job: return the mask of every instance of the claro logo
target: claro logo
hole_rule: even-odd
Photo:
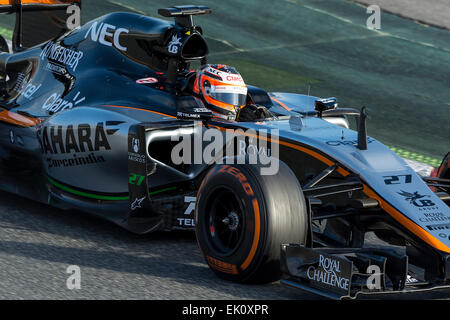
[[[237,82],[243,82],[243,81],[242,77],[235,75],[230,75],[226,77],[227,82],[228,81]]]
[[[124,28],[117,28],[116,26],[104,23],[94,22],[89,29],[85,36],[85,40],[90,36],[92,41],[97,42],[103,45],[112,47],[113,46],[119,50],[126,52],[128,49],[120,44],[120,38],[121,34],[125,33],[129,33],[129,30]]]

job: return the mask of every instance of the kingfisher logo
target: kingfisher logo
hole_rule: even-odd
[[[74,71],[76,70],[78,65],[80,61],[84,56],[83,52],[77,50],[64,47],[51,41],[45,46],[40,55],[41,59],[43,60],[46,58],[51,61],[58,64],[62,67],[66,67]]]

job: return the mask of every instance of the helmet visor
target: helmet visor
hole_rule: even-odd
[[[246,104],[247,96],[247,88],[240,86],[212,86],[210,93],[210,96],[214,99],[218,101],[238,107]]]

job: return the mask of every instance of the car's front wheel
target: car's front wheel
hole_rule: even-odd
[[[205,178],[198,192],[196,210],[196,233],[198,244],[208,264],[217,275],[228,280],[245,283],[265,283],[278,280],[280,276],[280,244],[285,243],[305,244],[308,230],[308,219],[305,201],[301,188],[294,174],[284,163],[280,163],[279,171],[276,175],[264,176],[260,174],[260,167],[256,165],[217,165],[211,169]]]

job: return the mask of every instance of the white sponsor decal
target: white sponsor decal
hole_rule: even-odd
[[[99,24],[98,22],[94,22],[89,29],[85,36],[86,40],[90,35],[91,40],[99,43],[103,45],[111,47],[114,45],[114,47],[122,51],[126,52],[127,48],[121,45],[119,39],[120,41],[120,35],[124,33],[129,33],[129,30],[124,28],[117,28],[116,26],[104,23]]]
[[[195,209],[196,199],[196,197],[191,197],[185,196],[184,201],[185,203],[189,203],[189,205],[186,209],[184,213],[184,215],[189,215],[193,213]]]
[[[248,90],[247,87],[239,85],[233,84],[235,85],[216,86],[211,86],[211,91],[217,93],[234,93],[246,95]]]
[[[413,276],[407,275],[406,283],[415,283],[419,282],[417,279],[412,277]]]
[[[155,78],[151,77],[147,78],[145,78],[137,80],[136,83],[141,84],[151,84],[156,83],[159,81]]]
[[[205,72],[207,72],[218,76],[221,77],[222,81],[228,84],[238,85],[243,86],[245,85],[244,81],[241,75],[237,74],[230,74],[226,72],[221,71],[211,67],[205,68]]]
[[[186,218],[177,218],[178,222],[178,226],[183,227],[194,227],[195,225],[194,219]]]
[[[142,202],[145,200],[145,196],[141,198],[136,198],[132,204],[131,205],[131,210],[133,211],[139,208],[142,208]]]
[[[80,61],[83,57],[83,52],[74,49],[66,48],[51,41],[47,43],[40,55],[42,61],[46,58],[56,63],[61,67],[65,67],[75,71]]]
[[[349,279],[338,275],[341,272],[340,267],[340,261],[333,259],[325,257],[322,255],[320,255],[319,260],[319,264],[318,268],[310,266],[307,271],[307,277],[311,280],[324,284],[328,285],[342,289],[348,290],[349,286]]]
[[[128,160],[140,163],[145,163],[146,159],[146,157],[147,156],[136,153],[128,152]]]
[[[83,102],[87,98],[83,97],[80,97],[80,92],[77,92],[77,93],[74,98],[70,101],[63,99],[62,99],[60,94],[54,93],[44,102],[42,109],[44,109],[50,112],[57,112],[72,108],[77,105]]]
[[[140,148],[140,140],[136,138],[134,138],[132,139],[133,151],[136,153],[138,153]]]
[[[49,62],[48,62],[46,66],[46,69],[51,72],[61,75],[66,75],[67,73],[66,67],[55,63]]]
[[[210,112],[210,110],[206,108],[202,107],[203,108],[193,108],[193,112],[198,113],[206,113]]]
[[[217,75],[217,76],[221,76],[222,74],[222,72],[216,69],[211,67],[207,67],[205,71],[206,72]]]
[[[168,52],[173,54],[177,54],[179,49],[181,45],[181,37],[176,36],[178,35],[173,35],[171,40],[168,45]]]
[[[32,84],[28,84],[24,90],[22,91],[21,96],[25,97],[27,99],[31,99],[34,94],[35,93],[40,89],[42,85],[41,84],[37,86]]]
[[[136,138],[133,138],[131,144],[132,142],[132,147],[134,152],[128,152],[128,160],[140,163],[145,163],[146,159],[146,156],[141,154],[139,154],[141,143],[140,139]]]

